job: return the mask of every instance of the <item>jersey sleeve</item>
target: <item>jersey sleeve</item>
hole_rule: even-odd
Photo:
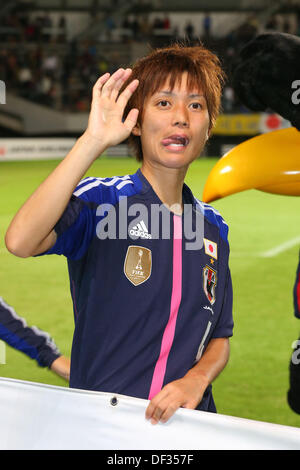
[[[62,355],[56,345],[49,335],[49,334],[35,327],[31,327],[27,326],[25,319],[17,315],[14,309],[9,305],[0,297],[0,339],[2,340],[15,349],[25,354],[32,359],[36,360],[39,366],[44,367],[50,367],[54,360],[55,360]]]
[[[84,256],[88,249],[93,238],[97,236],[97,225],[101,219],[105,217],[109,210],[117,204],[121,197],[126,197],[136,193],[133,180],[128,175],[120,177],[109,177],[105,178],[91,177],[87,177],[81,180],[76,187],[64,212],[54,228],[57,235],[57,240],[53,247],[47,251],[38,255],[51,254],[65,255],[69,260],[78,260]]]
[[[220,315],[211,338],[230,337],[233,335],[233,326],[234,326],[232,310],[233,308],[233,293],[231,275],[229,267],[228,268],[223,301],[222,308]]]
[[[299,254],[299,258],[295,281],[293,291],[293,292],[294,314],[296,318],[300,319],[300,252]]]
[[[40,255],[53,254],[63,255],[70,259],[76,260],[81,258],[87,250],[92,239],[95,233],[95,215],[96,211],[94,203],[78,197],[73,194],[64,212],[54,228],[57,235],[57,240],[53,247]]]

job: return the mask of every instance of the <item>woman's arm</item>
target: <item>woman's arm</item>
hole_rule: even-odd
[[[126,119],[122,122],[125,105],[138,85],[138,80],[132,81],[119,96],[119,90],[130,75],[131,69],[120,69],[111,76],[107,74],[100,77],[93,88],[93,95],[90,115],[87,128],[83,135],[79,138],[70,152],[64,159],[28,199],[14,217],[6,233],[5,240],[6,246],[9,251],[19,257],[29,257],[43,252],[51,248],[56,240],[56,235],[53,229],[63,213],[75,188],[93,162],[110,146],[118,144],[128,137],[136,123],[139,110],[134,109],[129,112]]]
[[[191,409],[195,409],[200,402],[207,387],[220,373],[224,368],[228,362],[230,349],[228,338],[215,338],[210,341],[204,354],[197,364],[191,369],[187,373],[183,378],[172,382],[163,387],[161,391],[152,399],[146,411],[146,419],[150,419],[153,425],[160,421],[165,422],[172,416],[179,407],[183,407]]]

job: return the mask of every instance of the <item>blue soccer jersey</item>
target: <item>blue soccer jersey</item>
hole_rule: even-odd
[[[74,388],[112,392],[147,399],[151,399],[164,385],[185,375],[201,357],[212,338],[231,337],[233,328],[231,276],[228,265],[229,248],[227,236],[228,227],[218,212],[208,205],[197,200],[185,184],[183,190],[184,211],[182,216],[176,215],[163,205],[139,169],[135,174],[121,177],[105,178],[85,178],[78,184],[66,209],[56,226],[57,242],[46,254],[58,254],[67,256],[74,311],[75,327],[72,348],[70,386]],[[215,411],[210,385],[206,391],[198,409]]]

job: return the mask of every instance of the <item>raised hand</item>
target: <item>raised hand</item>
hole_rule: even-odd
[[[132,109],[127,116],[123,116],[125,107],[128,101],[138,86],[138,80],[134,80],[119,94],[121,88],[131,74],[131,69],[123,69],[121,68],[111,75],[107,73],[100,77],[94,85],[93,90],[91,109],[88,122],[88,126],[85,134],[98,140],[101,147],[105,146],[105,148],[116,145],[126,139],[130,134],[137,121],[139,111],[136,109]]]

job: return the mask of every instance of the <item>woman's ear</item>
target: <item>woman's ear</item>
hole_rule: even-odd
[[[137,123],[132,130],[132,134],[136,136],[141,136],[141,132],[139,123]]]

